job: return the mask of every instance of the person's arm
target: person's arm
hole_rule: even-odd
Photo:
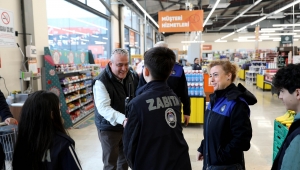
[[[111,107],[111,100],[107,91],[104,85],[101,81],[97,80],[95,83],[95,85],[93,87],[94,97],[94,101],[99,114],[104,117],[107,121],[109,121],[111,125],[116,126],[117,124],[121,124],[122,126],[124,119],[125,121],[125,115],[117,111]],[[125,101],[124,102],[125,104]]]
[[[181,101],[183,105],[183,114],[189,116],[190,116],[191,109],[190,108],[190,98],[188,94],[188,88],[186,78],[184,72],[183,72],[180,78],[180,82],[178,83],[180,83],[181,95],[179,96]]]
[[[81,166],[78,158],[73,145],[66,145],[62,152],[63,152],[62,156],[61,156],[59,161],[61,161],[62,166],[62,170],[82,170],[82,168]]]
[[[134,107],[133,104],[130,103],[127,107],[126,109],[128,110],[128,117],[126,125],[124,130],[123,137],[123,148],[124,154],[128,163],[129,167],[133,168],[135,155],[137,146],[138,145],[138,141],[140,130],[140,123]]]
[[[291,142],[289,146],[286,150],[284,155],[283,158],[280,170],[299,170],[300,166],[300,160],[299,162],[300,153],[299,151],[300,147],[300,135],[297,135]]]
[[[225,146],[220,148],[219,153],[218,152],[219,156],[221,162],[228,162],[228,160],[230,160],[232,155],[236,155],[236,153],[240,153],[241,151],[245,151],[249,150],[250,146],[250,141],[252,137],[252,130],[250,118],[249,119],[250,113],[250,109],[246,103],[242,101],[238,100],[233,108],[231,112],[230,119],[230,126],[231,132],[233,136],[232,140]]]
[[[0,115],[2,119],[2,121],[4,121],[8,124],[18,124],[13,122],[17,122],[14,118],[13,120],[13,116],[10,111],[9,107],[7,103],[4,95],[0,89]]]

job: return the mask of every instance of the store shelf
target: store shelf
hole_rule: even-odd
[[[91,100],[81,103],[81,106],[83,106],[89,103],[93,102],[93,100]]]
[[[92,91],[88,92],[84,94],[77,95],[75,98],[68,100],[66,100],[66,103],[69,103],[73,101],[77,100],[90,94],[92,94]]]
[[[87,69],[74,70],[70,71],[58,72],[55,73],[60,74],[65,74],[76,73],[86,71],[90,71],[93,69],[89,68]]]
[[[92,84],[84,86],[77,88],[75,88],[74,90],[70,90],[63,93],[66,94],[67,94],[80,90],[93,85],[90,85]]]
[[[88,77],[80,79],[67,82],[64,82],[60,84],[65,85],[78,82],[86,80],[92,79],[92,77]]]
[[[79,106],[75,106],[75,107],[66,111],[69,113],[70,113],[80,108],[81,106],[80,104]]]
[[[73,125],[74,124],[78,122],[87,116],[94,112],[94,108],[93,108],[89,110],[84,112],[81,112],[79,116],[73,120],[72,121]]]

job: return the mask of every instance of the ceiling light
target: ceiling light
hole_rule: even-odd
[[[283,27],[296,26],[300,26],[300,24],[273,24],[273,27]]]
[[[299,39],[293,39],[293,41],[299,41]]]
[[[257,1],[253,4],[250,6],[245,10],[233,19],[230,21],[226,23],[228,24],[226,24],[222,27],[219,29],[219,31],[226,27],[234,21],[245,14],[247,12],[263,0],[259,0]]]
[[[211,16],[218,5],[220,1],[221,0],[217,0],[214,5],[208,16],[206,18],[203,24],[203,28],[205,26],[208,21],[210,17]],[[137,0],[132,0],[135,1]]]
[[[137,5],[142,12],[157,26],[159,29],[159,26],[155,20],[147,13],[144,9],[136,0],[132,0],[135,4],[136,5]]]
[[[206,41],[181,41],[181,43],[204,43]]]
[[[292,37],[300,37],[300,35],[295,35]]]
[[[255,36],[243,36],[239,37],[239,39],[248,38],[255,38]]]
[[[283,28],[261,28],[261,31],[266,31],[264,30],[268,31],[273,30],[271,31],[275,30],[273,31],[279,30],[283,30]]]
[[[276,14],[290,7],[299,3],[300,3],[300,0],[297,0],[293,2],[277,10],[272,13],[272,14]]]
[[[294,32],[300,32],[300,30],[291,30]]]
[[[278,39],[277,39],[273,39],[273,41],[282,41]]]
[[[261,30],[258,32],[262,33],[275,32],[275,30]]]
[[[247,28],[247,26],[245,26],[241,28],[236,31],[239,32]]]
[[[224,39],[236,33],[234,32],[231,33],[227,35],[222,37],[221,39]]]
[[[270,34],[261,34],[264,36],[268,36],[281,35],[296,35],[296,33],[272,33]]]
[[[254,24],[258,23],[263,20],[266,19],[266,16],[263,17],[251,23],[250,24],[250,25],[254,25]]]
[[[227,40],[223,40],[220,39],[216,40],[214,41],[216,42],[227,42]]]

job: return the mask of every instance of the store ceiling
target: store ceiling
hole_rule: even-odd
[[[217,8],[210,17],[211,25],[206,25],[204,28],[204,32],[231,32],[235,29],[239,29],[239,24],[247,24],[252,22],[262,17],[263,16],[272,12],[294,1],[295,0],[264,0],[244,14],[244,16],[237,19],[231,23],[225,28],[219,31],[219,29],[245,10],[258,0],[221,0],[220,3],[229,3],[229,6],[222,8]],[[152,16],[154,20],[158,20],[158,11],[163,11],[186,10],[186,1],[193,5],[193,9],[204,9],[204,20],[211,10],[211,6],[213,5],[216,0],[137,0],[142,7]],[[274,20],[280,20],[281,23],[287,22],[288,23],[293,23],[293,15],[289,14],[292,13],[292,8],[287,8],[289,9],[284,10],[281,16],[276,17],[272,19],[267,19],[271,21]],[[300,10],[299,5],[296,5],[294,12],[300,14]],[[125,0],[129,3],[137,8],[139,8],[130,0]],[[299,20],[296,14],[295,19],[296,24]],[[174,33],[169,33],[164,35],[166,36],[170,35]]]

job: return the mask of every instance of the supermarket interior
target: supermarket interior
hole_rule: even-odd
[[[295,112],[287,110],[279,96],[279,90],[272,85],[273,77],[280,68],[285,68],[289,64],[300,63],[300,0],[8,0],[0,0],[0,90],[3,94],[11,113],[16,120],[20,122],[23,106],[29,96],[37,91],[42,90],[53,92],[59,97],[59,107],[64,127],[75,142],[75,150],[82,168],[88,170],[105,169],[102,154],[103,150],[98,136],[99,129],[95,126],[97,103],[94,99],[94,80],[110,66],[113,49],[121,48],[128,51],[128,65],[139,75],[143,74],[144,62],[144,52],[155,47],[156,43],[164,41],[175,54],[176,60],[183,68],[186,81],[187,92],[190,99],[190,118],[188,126],[183,125],[183,134],[188,146],[192,169],[202,169],[204,161],[198,161],[197,155],[199,146],[204,137],[205,111],[210,101],[210,94],[214,94],[214,88],[211,84],[208,65],[212,62],[221,60],[229,61],[239,67],[235,84],[241,83],[256,97],[257,103],[250,107],[251,112],[250,117],[252,128],[251,148],[244,152],[245,165],[246,169],[266,170],[271,168],[274,160],[289,131]],[[275,119],[287,113],[287,119]],[[200,69],[194,69],[197,64]]]

